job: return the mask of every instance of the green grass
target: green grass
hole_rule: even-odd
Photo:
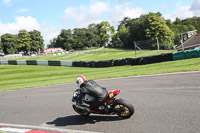
[[[4,91],[24,88],[31,87],[43,86],[57,84],[74,82],[77,76],[79,75],[83,75],[87,77],[87,79],[101,79],[119,77],[125,77],[141,75],[148,75],[164,73],[178,72],[191,71],[199,71],[200,69],[200,58],[195,58],[193,59],[183,60],[167,62],[146,65],[130,66],[111,67],[107,68],[81,68],[71,67],[49,66],[30,66],[16,65],[0,65],[0,91]]]
[[[112,48],[114,49],[108,48],[104,48],[104,49],[97,51],[93,53],[82,54],[72,55],[70,54],[76,54],[74,53],[73,53],[65,55],[58,56],[36,57],[29,58],[15,59],[18,60],[61,60],[78,61],[88,61],[105,60],[117,59],[126,58],[135,57],[135,52],[134,50],[120,49]],[[147,50],[143,51],[137,51],[137,57],[153,55],[155,55],[159,54],[159,52],[156,50]],[[170,53],[174,51],[175,50],[160,50],[160,53],[166,53]],[[80,52],[81,51],[77,52],[80,53]]]

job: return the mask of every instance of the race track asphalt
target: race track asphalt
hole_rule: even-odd
[[[55,85],[42,87],[30,88],[12,91],[0,92],[0,123],[27,125],[77,130],[110,133],[196,133],[200,132],[200,81],[199,83],[200,75],[200,71],[192,72],[166,74],[147,76],[140,76],[124,78],[107,79],[103,80],[97,80],[97,83],[105,87],[109,90],[120,89],[121,93],[117,96],[128,100],[135,106],[135,114],[129,119],[122,119],[116,116],[96,115],[91,115],[88,117],[82,117],[75,113],[72,108],[70,100],[71,100],[72,93],[76,88],[75,83]]]

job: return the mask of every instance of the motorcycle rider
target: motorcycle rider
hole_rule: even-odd
[[[90,104],[90,108],[91,110],[95,110],[102,109],[100,105],[102,105],[107,97],[108,97],[108,92],[106,88],[100,86],[93,80],[85,80],[87,79],[83,76],[78,76],[76,80],[77,86],[80,87],[81,95],[81,96],[85,96],[83,95],[87,94],[94,97],[95,98]]]

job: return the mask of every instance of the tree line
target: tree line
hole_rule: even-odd
[[[109,22],[104,21],[98,24],[91,24],[86,28],[76,28],[72,30],[67,30],[63,29],[57,37],[50,41],[49,47],[61,47],[68,50],[73,49],[82,49],[85,47],[93,47],[91,46],[97,47],[106,46],[116,48],[134,48],[134,42],[147,40],[151,40],[155,42],[156,39],[159,39],[160,48],[165,49],[172,49],[174,45],[180,44],[180,33],[186,32],[188,31],[197,30],[197,32],[200,32],[200,17],[194,17],[181,20],[178,18],[173,22],[169,19],[166,20],[163,18],[161,13],[157,12],[158,13],[150,13],[141,15],[139,18],[133,18],[126,17],[120,22],[115,32],[114,27],[109,24]],[[149,43],[146,47],[153,49],[158,46],[154,43]]]
[[[69,30],[62,29],[60,34],[57,37],[50,41],[50,43],[48,46],[49,48],[56,47],[60,47],[67,50],[76,49],[83,49],[89,47],[100,47],[104,46],[109,42],[110,36],[110,35],[114,33],[114,27],[110,25],[110,23],[106,21],[102,21],[101,23],[97,24],[91,24],[87,27],[89,28],[76,28],[72,30],[68,29]]]
[[[0,47],[0,53],[1,51],[5,54],[18,54],[20,52],[24,52],[26,54],[31,51],[37,52],[40,48],[42,50],[44,47],[44,42],[43,37],[42,37],[40,32],[36,30],[28,32],[25,30],[20,30],[18,34],[17,35],[9,34],[7,33],[1,36]]]
[[[161,49],[172,49],[175,44],[180,44],[180,33],[186,32],[188,31],[197,30],[197,32],[200,32],[200,17],[196,17],[188,18],[182,20],[178,18],[173,22],[169,19],[166,20],[163,18],[161,13],[157,12],[158,13],[150,13],[141,15],[139,18],[132,18],[126,17],[120,21],[118,26],[116,30],[113,26],[111,26],[109,22],[105,21],[95,24],[91,24],[86,28],[76,28],[72,29],[65,30],[67,29],[62,29],[60,33],[57,37],[53,38],[47,46],[50,48],[56,47],[60,47],[66,50],[77,49],[82,49],[90,47],[99,47],[106,46],[116,48],[134,48],[134,42],[148,40],[156,41],[154,40],[159,39]],[[0,46],[0,50],[2,49],[5,54],[12,53],[16,53],[19,51],[38,51],[38,49],[42,49],[44,46],[44,41],[39,31],[33,30],[35,31],[28,32],[25,30],[21,30],[18,35],[5,34],[1,36]],[[148,44],[148,48],[155,49],[156,45],[152,43]]]

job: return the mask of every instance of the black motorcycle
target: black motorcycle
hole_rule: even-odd
[[[91,114],[89,113],[100,114],[115,115],[115,114],[119,116],[119,117],[126,118],[130,118],[134,113],[134,108],[132,104],[126,100],[120,98],[116,98],[116,94],[117,96],[120,92],[120,90],[114,90],[109,92],[109,96],[108,97],[104,102],[105,103],[98,108],[99,109],[91,110],[90,108],[90,104],[95,98],[87,94],[82,97],[81,98],[80,89],[77,89],[73,94],[72,101],[72,105],[74,110],[79,114],[83,116],[88,116]]]

